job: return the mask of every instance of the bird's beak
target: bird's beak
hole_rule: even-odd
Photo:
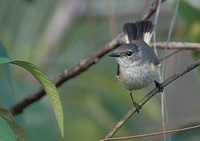
[[[114,52],[114,53],[107,55],[110,57],[120,57],[120,55]]]

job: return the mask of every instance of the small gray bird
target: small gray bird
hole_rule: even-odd
[[[151,47],[149,45],[151,38],[153,29],[153,25],[151,21],[139,21],[135,23],[128,23],[124,24],[123,29],[123,31],[125,35],[126,40],[126,44],[119,46],[112,54],[108,55],[115,58],[118,64],[117,69],[117,76],[119,81],[124,84],[125,87],[130,91],[130,95],[133,103],[138,113],[141,108],[139,104],[135,102],[132,95],[132,91],[146,87],[153,82],[154,82],[156,86],[159,90],[161,92],[163,91],[163,87],[160,83],[155,80],[158,79],[160,63],[158,58]]]

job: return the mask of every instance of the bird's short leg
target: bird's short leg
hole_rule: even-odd
[[[156,81],[154,81],[156,88],[160,89],[159,90],[159,92],[163,92],[164,87],[163,86],[162,84]]]
[[[137,113],[139,113],[139,111],[141,108],[141,106],[137,103],[134,101],[132,94],[132,92],[130,92],[131,99],[133,104],[136,109]]]

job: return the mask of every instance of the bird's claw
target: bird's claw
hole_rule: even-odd
[[[136,112],[139,113],[140,109],[142,109],[141,105],[139,105],[139,104],[135,102],[134,104],[133,102],[134,107],[136,108]]]
[[[156,88],[158,88],[159,92],[163,92],[164,88],[162,84],[156,81],[154,81],[155,83]]]

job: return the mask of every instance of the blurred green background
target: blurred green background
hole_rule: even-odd
[[[92,52],[102,47],[120,32],[121,32],[123,23],[138,21],[151,4],[152,0],[64,0],[0,0],[0,41],[5,45],[9,57],[31,61],[47,73],[49,77],[53,80],[64,70],[70,68],[81,59],[87,56]],[[115,124],[132,106],[131,100],[126,89],[115,79],[116,69],[116,62],[106,56],[87,71],[83,73],[79,76],[65,83],[59,90],[62,103],[64,109],[65,127],[65,138],[61,139],[53,111],[50,102],[46,97],[29,107],[20,115],[15,118],[24,129],[30,141],[91,141],[98,140],[104,137]],[[168,113],[168,129],[198,124],[200,119],[199,86],[199,75],[193,71],[193,75],[187,75],[166,88],[166,98]],[[10,74],[2,74],[0,78],[0,105],[8,108],[21,100],[37,91],[40,87],[37,81],[28,73],[18,67],[10,65]],[[176,25],[175,23],[171,41],[189,41],[200,42],[200,1],[196,0],[180,1]],[[137,114],[128,121],[116,135],[130,135],[149,132],[158,131],[162,129],[162,125],[160,100],[160,96],[158,95],[145,105],[140,114]],[[174,12],[175,1],[167,0],[162,6],[156,29],[157,35],[155,40],[162,41],[166,41],[169,28]],[[165,67],[165,77],[169,76],[178,70],[188,65],[195,58],[200,56],[198,51],[193,52],[191,58],[191,53],[187,51],[183,51],[168,60]],[[193,131],[172,135],[171,140],[178,141],[186,140],[195,141],[200,139],[199,129]],[[135,97],[138,100],[154,87],[154,84],[146,89],[137,91]],[[159,141],[164,138],[160,137],[156,137],[137,139],[139,141],[146,140]],[[159,51],[159,57],[162,57],[163,51]],[[150,20],[154,20],[153,16]]]

